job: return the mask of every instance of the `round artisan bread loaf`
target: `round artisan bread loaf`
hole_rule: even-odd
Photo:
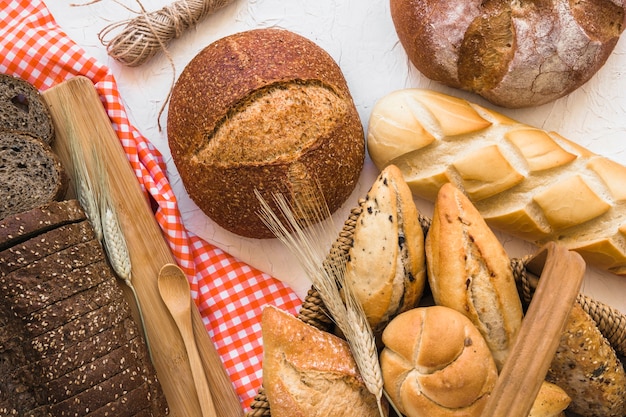
[[[391,13],[398,36],[410,60],[424,76],[449,86],[475,92],[495,104],[506,107],[515,108],[539,105],[556,99],[570,93],[585,83],[602,67],[613,50],[624,28],[626,4],[623,0],[599,0],[583,1],[559,0],[521,1],[487,1],[477,0],[445,2],[434,0],[390,0]]]
[[[273,203],[273,193],[282,193],[295,206],[309,207],[307,201],[321,192],[331,213],[340,207],[353,191],[363,166],[365,151],[363,127],[341,70],[329,54],[313,42],[297,34],[282,29],[256,29],[227,36],[211,44],[194,57],[181,74],[175,85],[170,102],[167,133],[172,156],[187,191],[199,208],[219,225],[232,232],[246,237],[267,238],[274,236],[258,216],[260,206],[255,190],[268,202]],[[306,213],[297,213],[301,217],[307,217]]]
[[[412,309],[397,316],[390,322],[383,332],[382,339],[385,346],[381,352],[380,361],[385,389],[401,413],[409,417],[452,416],[480,416],[497,379],[497,369],[490,351],[480,333],[467,317],[453,309],[441,306],[431,306]]]

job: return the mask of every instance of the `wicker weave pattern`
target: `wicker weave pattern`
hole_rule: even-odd
[[[615,309],[603,303],[596,301],[581,293],[577,299],[585,311],[592,317],[600,331],[622,359],[626,358],[626,315]],[[330,332],[333,328],[333,324],[317,292],[312,288],[308,293],[297,317],[304,322],[324,331]],[[362,211],[363,200],[359,200],[359,206],[351,211],[338,238],[334,243],[326,262],[345,262],[346,256],[352,244],[352,237],[358,217]],[[511,259],[511,265],[521,298],[526,305],[530,303],[534,290],[534,285],[526,268],[526,264],[531,257]],[[270,406],[262,386],[251,405],[251,409],[245,417],[271,417]],[[420,214],[419,221],[426,236],[432,220]]]

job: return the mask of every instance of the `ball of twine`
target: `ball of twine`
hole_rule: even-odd
[[[106,48],[109,55],[118,62],[131,67],[140,66],[160,51],[166,52],[166,46],[172,40],[179,37],[189,28],[195,25],[206,16],[233,2],[235,0],[178,0],[155,12],[147,12],[139,2],[141,13],[135,18],[111,24],[102,30],[98,35],[101,42]]]

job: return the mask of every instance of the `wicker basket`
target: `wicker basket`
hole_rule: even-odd
[[[615,309],[603,303],[596,301],[581,293],[577,296],[577,301],[594,320],[598,328],[620,357],[623,363],[626,356],[626,315]],[[317,291],[311,287],[304,300],[298,315],[298,319],[323,331],[330,332],[334,331],[334,326]],[[352,210],[330,252],[327,262],[334,262],[344,259],[343,255],[349,251],[352,243],[352,237],[358,217],[362,211],[364,200],[360,200],[358,206]],[[533,276],[527,270],[527,263],[531,257],[510,259],[513,272],[524,307],[528,306],[534,292]],[[270,407],[263,388],[261,386],[251,405],[251,410],[247,412],[246,417],[271,417]],[[419,220],[425,235],[427,234],[430,226],[430,219],[420,214]]]

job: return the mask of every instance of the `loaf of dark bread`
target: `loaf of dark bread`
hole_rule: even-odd
[[[142,333],[134,320],[129,306],[101,246],[76,202],[59,202],[4,220],[12,225],[1,230],[14,230],[3,235],[4,248],[0,254],[1,264],[0,275],[0,371],[5,378],[0,378],[0,415],[41,416],[83,416],[88,415],[145,416],[162,416],[167,414],[167,403],[153,367]]]
[[[61,161],[51,147],[40,139],[27,133],[7,132],[0,132],[0,220],[10,215],[20,213],[50,202],[61,199],[65,194],[69,183],[67,175]]]
[[[539,105],[556,99],[573,91],[585,83],[602,67],[613,50],[625,26],[626,3],[622,0],[596,0],[584,1],[550,0],[517,2],[509,1],[487,1],[391,0],[390,10],[398,36],[410,60],[420,72],[429,78],[449,86],[475,92],[497,105],[514,108]]]
[[[42,140],[47,144],[51,144],[54,137],[54,129],[53,122],[48,107],[40,93],[35,87],[26,80],[6,74],[0,74],[0,130],[28,133]]]
[[[311,188],[320,189],[331,212],[339,208],[356,186],[363,165],[365,152],[363,129],[355,106],[340,68],[328,53],[311,41],[287,30],[271,29],[258,29],[235,34],[216,41],[200,52],[186,67],[176,82],[170,102],[167,131],[172,157],[187,191],[199,208],[223,228],[240,235],[257,238],[275,237],[259,217],[260,205],[254,190],[259,191],[267,202],[274,202],[273,193],[281,193],[292,202],[298,197],[306,208]]]

